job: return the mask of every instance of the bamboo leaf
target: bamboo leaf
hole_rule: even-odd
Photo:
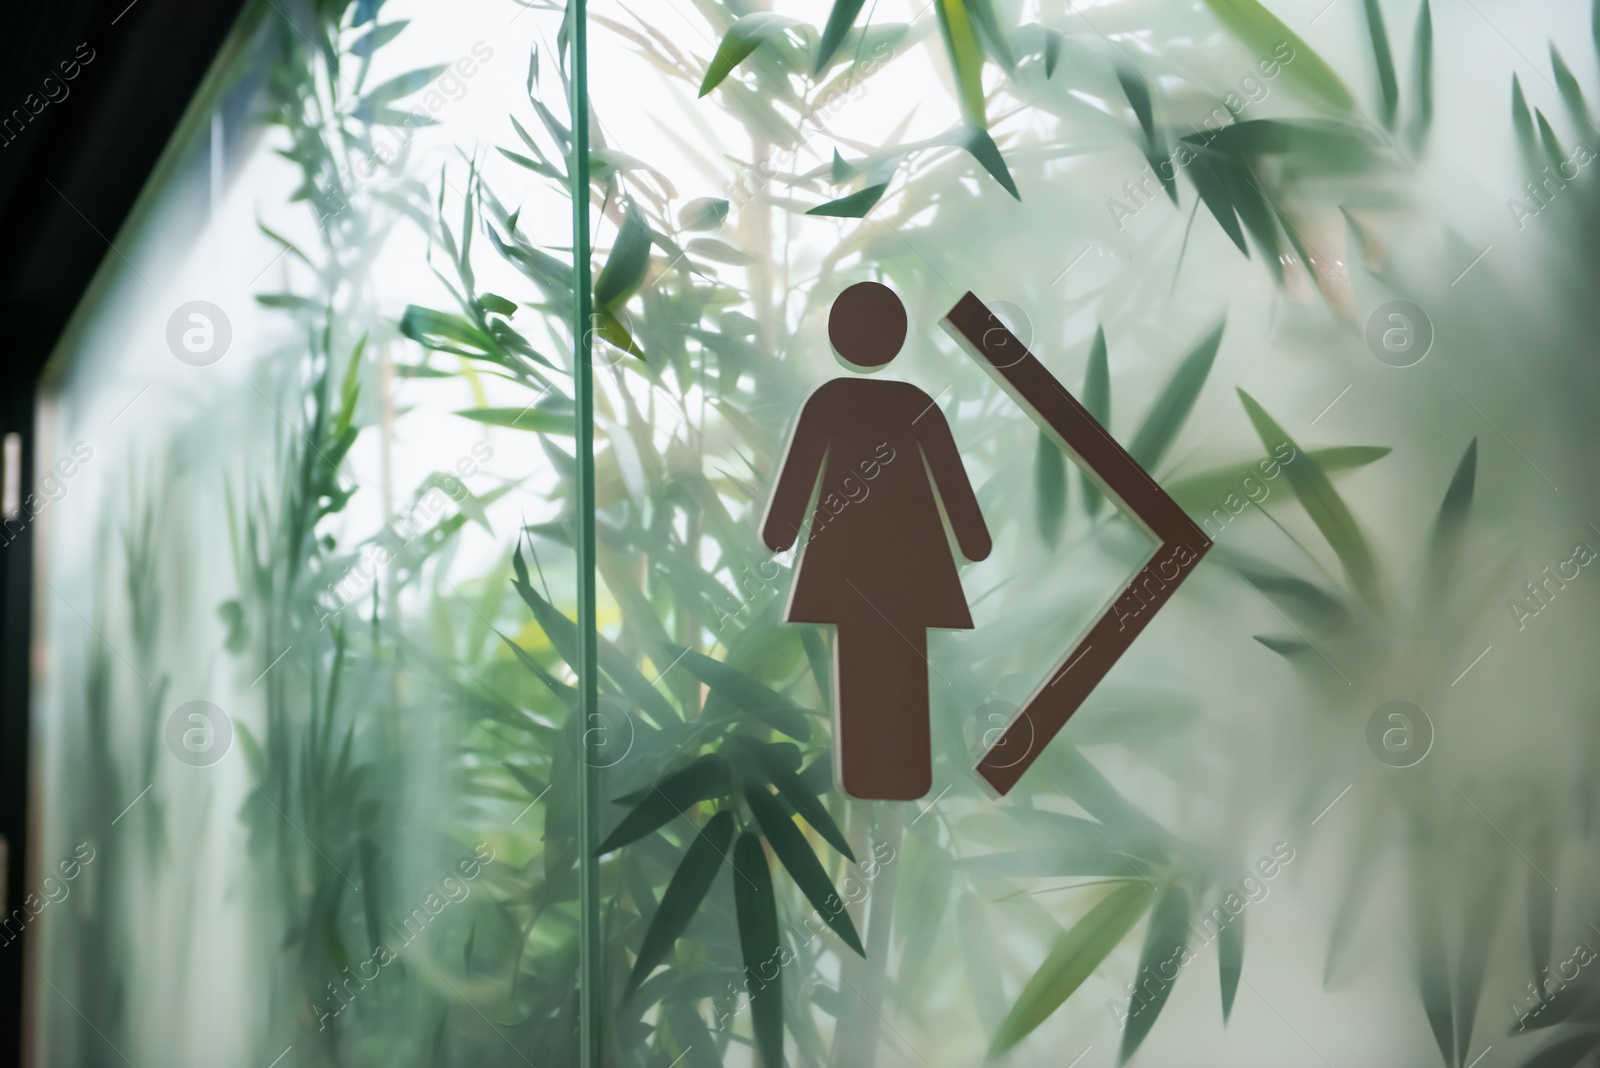
[[[1109,374],[1106,343],[1103,324],[1097,330],[1088,358],[1081,402],[1100,425],[1109,432],[1111,415]],[[1092,516],[1098,515],[1104,499],[1098,486],[1086,470],[1080,473],[1085,510]]]
[[[1466,450],[1447,489],[1434,524],[1428,561],[1428,590],[1435,595],[1443,591],[1444,583],[1456,564],[1474,496],[1477,452],[1477,441],[1475,437]]]
[[[1385,127],[1392,129],[1398,106],[1398,84],[1387,32],[1378,0],[1364,0],[1365,13],[1378,76],[1381,96],[1381,113]]]
[[[1244,928],[1245,916],[1243,912],[1221,928],[1218,935],[1219,977],[1221,990],[1223,1019],[1225,1027],[1229,1019],[1242,972],[1245,933]]]
[[[394,22],[376,26],[352,44],[349,51],[354,55],[363,58],[370,58],[374,51],[392,40],[409,25],[409,20],[398,20]]]
[[[1419,870],[1414,873],[1412,910],[1419,992],[1425,1013],[1446,1066],[1455,1064],[1450,980],[1438,906],[1438,888],[1427,874]],[[1433,862],[1425,856],[1413,857],[1413,862],[1419,869]]]
[[[965,150],[977,160],[992,177],[1016,199],[1020,201],[1020,194],[1000,151],[990,134],[981,126],[974,125],[957,132],[953,137],[952,142]]]
[[[1430,131],[1433,117],[1433,31],[1431,13],[1431,0],[1423,0],[1419,13],[1414,39],[1413,75],[1414,79],[1414,111],[1409,129],[1409,140],[1413,153],[1420,153]]]
[[[1043,54],[1046,76],[1047,80],[1051,78],[1058,63],[1063,39],[1062,33],[1058,30],[1046,27],[1043,34],[1044,39]]]
[[[853,863],[856,859],[841,830],[820,800],[801,780],[795,770],[785,765],[779,756],[776,747],[762,744],[740,736],[740,745],[758,764],[767,782],[776,787],[780,795],[834,848]]]
[[[1550,46],[1550,56],[1553,73],[1558,90],[1575,124],[1580,130],[1588,128],[1592,125],[1582,90],[1576,78],[1552,42]]]
[[[824,920],[852,950],[864,957],[865,952],[843,900],[837,893],[818,859],[793,821],[765,787],[749,787],[744,792],[744,796],[767,841],[794,881]]]
[[[827,67],[834,54],[852,27],[864,4],[864,0],[835,0],[820,38],[817,55],[813,68],[813,76],[820,75]]]
[[[364,122],[370,121],[375,114],[395,101],[418,92],[450,67],[445,64],[414,70],[391,79],[374,88],[359,100],[353,112],[356,118]]]
[[[721,811],[711,817],[684,855],[664,893],[642,941],[625,989],[624,997],[631,995],[656,966],[664,960],[695,914],[719,871],[733,837],[734,819],[732,811]]]
[[[1252,52],[1261,55],[1273,54],[1286,43],[1291,48],[1294,59],[1282,67],[1291,78],[1335,109],[1347,112],[1354,110],[1354,102],[1347,88],[1328,64],[1304,41],[1256,0],[1205,0],[1206,4]]]
[[[966,0],[935,0],[938,22],[955,77],[961,109],[967,122],[981,129],[986,129],[985,97],[982,85],[983,53]]]
[[[729,214],[730,202],[726,199],[710,197],[702,197],[687,202],[680,211],[678,217],[679,224],[685,231],[709,231],[719,229]]]
[[[1309,651],[1313,648],[1301,639],[1286,638],[1263,635],[1254,635],[1253,639],[1268,649],[1286,658],[1292,659]]]
[[[1337,598],[1313,583],[1292,575],[1272,573],[1240,567],[1240,574],[1264,595],[1301,620],[1321,630],[1336,631],[1351,621],[1350,608]]]
[[[1177,368],[1152,407],[1128,448],[1130,455],[1147,471],[1153,471],[1164,457],[1193,409],[1215,360],[1226,324],[1225,320],[1194,347]]]
[[[1192,513],[1211,512],[1225,507],[1227,498],[1234,497],[1243,500],[1251,495],[1246,482],[1251,479],[1262,486],[1276,478],[1283,466],[1275,460],[1269,458],[1259,461],[1238,463],[1178,480],[1163,488],[1186,510]],[[1315,460],[1319,467],[1330,476],[1367,465],[1389,454],[1392,449],[1380,446],[1337,446],[1311,450],[1303,455]],[[1275,473],[1268,476],[1264,464]]]
[[[1008,39],[999,21],[993,0],[966,0],[968,10],[989,56],[993,57],[1007,72],[1014,72],[1016,60]]]
[[[1497,853],[1482,867],[1475,867],[1476,885],[1462,917],[1460,951],[1458,955],[1456,981],[1455,1048],[1458,1068],[1464,1064],[1469,1051],[1477,1009],[1482,994],[1489,956],[1503,909],[1507,871],[1503,856]]]
[[[598,646],[600,668],[659,728],[682,722],[681,718],[666,700],[631,662],[629,658],[610,641],[601,636]],[[577,667],[577,625],[538,594],[528,582],[526,568],[522,561],[519,547],[512,556],[515,570],[513,586],[534,614],[536,621],[550,638],[553,645],[570,666]]]
[[[669,653],[682,654],[679,664],[712,690],[737,707],[757,716],[774,728],[799,741],[809,741],[811,730],[804,710],[753,677],[727,664],[692,650],[684,650],[676,646],[667,646]]]
[[[800,24],[800,20],[767,12],[758,12],[739,17],[729,29],[714,55],[699,89],[698,96],[703,97],[714,89],[746,58],[764,41]]]
[[[1217,163],[1210,152],[1195,152],[1185,169],[1199,196],[1230,238],[1245,256],[1249,254],[1235,208],[1229,196],[1226,186],[1217,170]]]
[[[1155,134],[1152,103],[1149,86],[1143,75],[1119,55],[1114,62],[1114,68],[1117,79],[1137,117],[1147,146],[1154,152]]]
[[[454,414],[473,421],[487,425],[546,434],[573,435],[575,431],[573,418],[565,413],[542,411],[530,407],[526,408],[479,408],[458,410]]]
[[[780,938],[772,878],[760,837],[750,832],[741,834],[735,846],[733,861],[735,876],[733,881],[738,930],[746,985],[751,989],[751,1011],[756,1044],[766,1068],[783,1068],[783,1008],[780,959]]]
[[[708,754],[697,759],[678,771],[667,776],[650,788],[649,794],[630,811],[598,848],[596,855],[604,855],[654,832],[680,816],[684,816],[695,805],[714,796],[730,781],[726,763],[717,754]]]
[[[1147,1001],[1136,998],[1127,1015],[1118,1063],[1125,1063],[1139,1047],[1160,1013],[1170,993],[1187,946],[1190,911],[1189,896],[1180,886],[1168,885],[1161,890],[1153,909],[1139,963],[1136,986],[1139,991],[1149,995]],[[1153,991],[1149,990],[1147,977],[1154,975],[1159,983]],[[1172,965],[1173,978],[1169,979],[1164,966]]]
[[[1525,98],[1518,76],[1514,74],[1511,106],[1513,127],[1518,139],[1525,163],[1531,169],[1536,169],[1538,156],[1532,115]]]
[[[862,218],[880,200],[887,188],[888,182],[869,186],[843,197],[819,205],[808,210],[806,214],[812,216],[850,218]]]
[[[651,240],[650,231],[636,206],[629,205],[624,221],[605,264],[594,282],[594,303],[596,308],[611,310],[628,298],[642,283],[647,269]]]
[[[1238,394],[1263,444],[1270,450],[1285,442],[1295,449],[1296,458],[1283,468],[1292,488],[1310,517],[1336,553],[1357,590],[1372,603],[1379,599],[1376,565],[1369,545],[1349,509],[1332,485],[1326,474],[1246,392],[1239,388]]]
[[[1035,461],[1035,493],[1036,517],[1040,535],[1045,544],[1052,547],[1058,544],[1065,512],[1067,485],[1065,458],[1060,448],[1050,436],[1040,430]]]
[[[1130,882],[1111,891],[1055,943],[1040,968],[1028,982],[995,1037],[988,1052],[992,1059],[1012,1049],[1064,1003],[1093,972],[1137,922],[1149,906],[1153,891],[1146,882]]]

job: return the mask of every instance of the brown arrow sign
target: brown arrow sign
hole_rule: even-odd
[[[1009,791],[1213,545],[1207,535],[977,297],[969,291],[944,318],[954,336],[1060,446],[1093,477],[1107,496],[1120,503],[1159,544],[1138,572],[1066,654],[979,763],[976,770],[1002,795]]]

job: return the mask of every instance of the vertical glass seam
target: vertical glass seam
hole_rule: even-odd
[[[582,1068],[599,1068],[601,1036],[601,941],[598,867],[599,819],[597,740],[587,727],[598,703],[595,554],[595,498],[592,348],[589,326],[592,312],[588,198],[589,186],[589,109],[587,75],[587,0],[573,0],[571,9],[573,64],[572,164],[574,308],[574,380],[577,499],[576,506],[577,622],[579,634],[579,731],[580,833],[579,890],[580,902],[579,977],[580,1061]]]

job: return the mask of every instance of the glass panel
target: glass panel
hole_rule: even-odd
[[[1593,553],[1581,460],[1556,443],[1581,431],[1554,383],[1593,381],[1558,351],[1588,314],[1535,279],[1582,276],[1545,258],[1565,239],[1549,215],[1586,219],[1593,57],[1575,44],[1558,68],[1526,61],[1580,30],[1577,5],[1531,17],[1503,6],[1444,12],[1405,3],[1268,12],[1252,5],[902,3],[669,6],[642,18],[631,5],[593,2],[597,125],[633,163],[604,188],[606,271],[633,254],[629,227],[655,242],[637,296],[613,295],[644,360],[607,357],[600,450],[607,637],[668,690],[690,727],[636,720],[638,743],[605,788],[625,826],[633,791],[654,780],[663,832],[607,855],[608,945],[641,986],[613,979],[614,1052],[637,1063],[900,1065],[1188,1063],[1519,1063],[1543,1040],[1505,1035],[1538,1007],[1525,983],[1593,957],[1588,908],[1567,892],[1592,862],[1580,753],[1593,737],[1575,643],[1588,610],[1570,592]],[[1158,554],[1148,528],[1120,509],[941,321],[970,290],[1204,530],[1194,578],[1170,589],[1192,560]],[[883,282],[907,309],[904,350],[873,379],[832,358],[893,318],[889,304],[843,335],[829,325],[853,285]],[[1144,628],[1058,735],[1050,737],[1051,688],[1103,667],[1086,633],[1107,612],[1106,634]],[[984,559],[960,477],[938,447],[946,424],[994,546]],[[1550,128],[1517,103],[1524,158],[1503,123],[1508,67]],[[990,769],[1027,768],[1003,797],[974,768],[991,747]],[[919,512],[931,477],[944,517]]]
[[[552,296],[507,265],[472,276],[470,257],[490,238],[561,246],[570,234],[568,200],[502,156],[473,147],[525,91],[531,40],[554,41],[560,14],[503,6],[467,16],[440,4],[363,3],[289,21],[278,5],[260,4],[245,22],[54,363],[36,519],[46,533],[40,571],[39,796],[44,814],[30,897],[11,918],[38,936],[33,1020],[36,1061],[61,1064],[576,1063],[576,723],[564,698],[574,676],[526,601],[572,615],[575,588],[563,470],[571,465],[572,411],[563,382],[572,344],[561,314],[571,282],[558,267]],[[514,224],[478,181],[487,168],[522,221]],[[515,557],[521,524],[549,533]]]

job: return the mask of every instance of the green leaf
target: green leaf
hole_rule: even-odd
[[[1435,595],[1443,591],[1444,583],[1456,564],[1474,496],[1478,439],[1474,438],[1464,452],[1445,494],[1434,524],[1427,566],[1427,589]]]
[[[1281,465],[1276,460],[1265,458],[1260,461],[1238,463],[1178,480],[1163,488],[1189,513],[1211,512],[1225,507],[1226,499],[1231,495],[1244,499],[1249,494],[1244,482],[1253,478],[1259,485],[1265,485],[1281,473]],[[1312,459],[1330,476],[1367,465],[1389,454],[1392,449],[1380,446],[1338,446],[1311,450],[1304,454]],[[1261,468],[1262,462],[1280,470],[1268,477]]]
[[[354,110],[354,116],[364,122],[370,121],[374,113],[400,99],[420,91],[449,68],[448,63],[415,70],[386,81],[373,89],[360,99]]]
[[[737,266],[748,265],[757,261],[757,257],[722,241],[709,238],[695,238],[688,242],[686,250],[701,258]]]
[[[956,132],[952,137],[951,143],[958,145],[974,157],[994,179],[1016,199],[1020,201],[1020,193],[998,147],[987,130],[980,126],[973,125]]]
[[[801,780],[798,774],[781,760],[775,747],[739,737],[740,745],[758,764],[765,780],[776,787],[780,796],[832,846],[854,864],[856,859],[841,830],[820,800]]]
[[[746,985],[751,990],[751,1011],[756,1044],[766,1068],[783,1068],[783,1008],[780,959],[780,938],[772,878],[760,838],[750,831],[741,834],[735,846],[733,860],[735,877],[733,881],[738,930]]]
[[[453,414],[487,425],[546,434],[573,435],[575,431],[573,419],[568,415],[538,410],[530,406],[526,408],[477,408],[457,411]]]
[[[1286,658],[1291,659],[1312,650],[1312,646],[1302,640],[1261,635],[1254,635],[1253,639],[1268,649]]]
[[[803,709],[745,672],[695,651],[668,645],[667,652],[681,655],[678,663],[713,692],[737,707],[756,716],[777,730],[799,741],[808,741],[811,736],[810,725]]]
[[[402,335],[428,348],[476,359],[485,359],[503,364],[507,362],[503,347],[490,335],[481,330],[461,316],[437,311],[408,304],[398,324]]]
[[[1558,90],[1576,126],[1580,129],[1589,128],[1591,122],[1584,96],[1578,81],[1552,42],[1550,46],[1551,65]]]
[[[1272,450],[1285,441],[1296,451],[1296,459],[1282,467],[1292,488],[1309,516],[1338,556],[1354,586],[1369,602],[1376,603],[1379,598],[1376,564],[1370,547],[1349,509],[1332,485],[1323,469],[1297,445],[1258,403],[1240,388],[1238,393],[1253,425],[1266,448]]]
[[[1382,118],[1385,126],[1392,130],[1398,106],[1398,83],[1386,28],[1378,0],[1364,0],[1365,13],[1379,80]]]
[[[1414,37],[1413,67],[1415,108],[1409,130],[1409,140],[1413,153],[1420,153],[1430,130],[1433,117],[1433,33],[1431,13],[1431,0],[1422,0]]]
[[[1086,369],[1081,403],[1102,427],[1109,432],[1111,415],[1109,374],[1106,343],[1103,324],[1097,330],[1090,352]],[[1086,470],[1080,473],[1085,510],[1092,516],[1098,515],[1104,499],[1099,487]]]
[[[1322,630],[1336,630],[1350,621],[1350,611],[1344,603],[1313,583],[1293,575],[1268,573],[1259,570],[1240,567],[1240,574],[1263,594],[1289,611]]]
[[[594,304],[597,309],[612,310],[635,292],[645,277],[651,244],[650,231],[637,207],[630,204],[625,214],[624,221],[605,264],[594,283]]]
[[[1046,27],[1043,34],[1044,38],[1043,56],[1047,80],[1052,78],[1059,59],[1063,36],[1059,30]]]
[[[1452,1002],[1447,960],[1441,925],[1439,886],[1424,872],[1415,872],[1416,885],[1412,890],[1412,910],[1419,990],[1426,1016],[1446,1065],[1455,1064],[1452,1022]],[[1437,861],[1423,856],[1413,856],[1413,862],[1419,869]]]
[[[1482,993],[1489,957],[1503,910],[1507,871],[1504,858],[1497,853],[1482,866],[1475,866],[1474,890],[1468,897],[1466,910],[1462,917],[1460,951],[1458,955],[1455,991],[1457,1010],[1455,1021],[1455,1045],[1458,1067],[1464,1063],[1469,1050],[1477,1010]]]
[[[1146,145],[1154,149],[1155,133],[1150,87],[1142,74],[1119,55],[1114,61],[1114,68],[1117,79],[1135,113],[1143,133]]]
[[[717,754],[706,754],[654,784],[643,800],[629,812],[597,849],[597,855],[603,855],[640,839],[688,812],[693,806],[718,795],[718,791],[726,793],[730,778],[725,761]]]
[[[1243,160],[1234,159],[1219,162],[1216,171],[1218,178],[1224,185],[1240,219],[1258,247],[1263,259],[1279,285],[1283,285],[1284,275],[1277,212],[1258,183],[1250,167]]]
[[[1148,995],[1148,1001],[1136,996],[1125,1021],[1119,1063],[1125,1063],[1138,1048],[1161,1012],[1174,984],[1187,946],[1190,907],[1188,894],[1175,884],[1162,889],[1153,909],[1137,971],[1136,993]],[[1148,976],[1156,976],[1158,984],[1153,991],[1149,989]],[[1164,965],[1172,964],[1173,979],[1168,979]]]
[[[477,298],[478,306],[484,311],[498,314],[509,317],[515,314],[517,306],[513,301],[493,293],[485,292]]]
[[[1040,535],[1046,545],[1053,547],[1058,543],[1065,513],[1067,486],[1067,476],[1064,455],[1054,439],[1044,432],[1039,431],[1035,467],[1036,518]]]
[[[793,821],[765,787],[749,787],[744,792],[744,796],[767,841],[794,881],[824,920],[850,948],[863,957],[865,952],[843,900],[837,893],[818,859]]]
[[[813,75],[820,75],[827,67],[832,57],[852,27],[864,4],[864,0],[835,0],[820,39],[816,60],[813,67]]]
[[[1014,73],[1016,62],[1015,56],[1005,32],[1001,25],[992,0],[966,0],[968,11],[988,54],[992,57],[1006,70]]]
[[[857,168],[851,165],[844,160],[836,146],[833,151],[833,157],[830,169],[830,176],[835,183],[841,183],[846,181],[856,173]]]
[[[1545,152],[1546,159],[1552,170],[1559,172],[1561,164],[1565,161],[1565,153],[1552,127],[1540,109],[1535,109],[1535,116],[1540,136],[1540,140]]]
[[[592,315],[594,326],[594,334],[622,351],[639,358],[644,359],[644,354],[631,334],[626,325],[611,312],[602,308],[597,308]]]
[[[350,51],[353,55],[363,58],[370,58],[374,51],[392,40],[409,25],[409,20],[399,20],[394,22],[376,26],[350,46]]]
[[[880,200],[887,188],[888,182],[866,187],[856,192],[809,209],[805,214],[813,216],[850,218],[862,218]]]
[[[1243,912],[1221,928],[1218,935],[1219,976],[1221,991],[1223,1020],[1225,1027],[1229,1019],[1242,972],[1245,933],[1244,928],[1245,916]]]
[[[1512,105],[1511,106],[1513,126],[1516,133],[1525,163],[1532,169],[1537,169],[1537,152],[1534,127],[1531,113],[1517,75],[1513,74]]]
[[[733,24],[717,49],[697,94],[703,98],[725,79],[737,65],[750,55],[763,41],[801,24],[800,20],[767,12],[758,12],[740,17]]]
[[[1242,41],[1252,53],[1264,56],[1273,54],[1285,43],[1293,50],[1293,60],[1281,68],[1294,80],[1335,109],[1347,112],[1354,111],[1354,102],[1347,88],[1328,64],[1304,41],[1256,0],[1205,0],[1207,5]]]
[[[983,52],[972,17],[964,0],[934,0],[941,34],[954,72],[962,114],[968,123],[982,129],[986,129],[985,97],[982,84]]]
[[[1249,253],[1239,221],[1227,187],[1218,171],[1218,162],[1213,154],[1208,152],[1195,152],[1184,170],[1194,185],[1199,196],[1224,230],[1243,254],[1248,257]]]
[[[318,314],[327,310],[326,305],[320,301],[300,295],[285,293],[256,294],[255,299],[262,306],[276,309],[305,311]]]
[[[1226,324],[1225,320],[1192,349],[1175,371],[1151,408],[1128,448],[1130,455],[1147,471],[1153,471],[1167,453],[1193,408],[1209,374],[1217,354]]]
[[[662,897],[643,939],[625,989],[624,997],[629,996],[668,954],[695,914],[719,871],[733,837],[734,819],[732,811],[721,811],[711,817],[684,855]]]
[[[990,1060],[1013,1048],[1063,1004],[1094,971],[1138,921],[1149,906],[1153,891],[1147,883],[1140,881],[1126,884],[1110,892],[1072,927],[1058,939],[1040,968],[1028,982],[997,1033],[989,1050]]]
[[[598,642],[599,664],[602,671],[660,728],[683,722],[676,711],[632,663],[630,659],[608,639],[601,637]],[[526,568],[522,561],[519,546],[513,557],[515,572],[513,586],[534,614],[536,620],[565,660],[576,669],[577,631],[576,624],[539,595],[528,582]],[[541,442],[549,447],[548,438]]]
[[[726,199],[711,197],[701,197],[687,202],[678,213],[679,225],[686,231],[711,231],[721,227],[729,213],[730,203]]]

